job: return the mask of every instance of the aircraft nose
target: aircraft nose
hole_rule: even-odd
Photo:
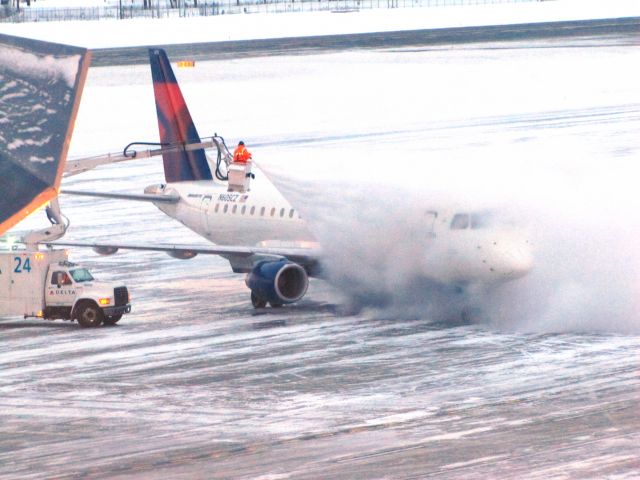
[[[509,279],[515,279],[523,277],[531,271],[533,267],[533,255],[531,251],[531,247],[529,243],[525,241],[520,241],[518,242],[510,242],[503,251],[504,259],[504,276]]]

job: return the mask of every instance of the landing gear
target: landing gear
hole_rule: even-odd
[[[259,297],[252,291],[251,294],[251,301],[254,308],[258,309],[265,308],[268,303],[271,308],[282,308],[284,304],[279,302],[268,301]],[[105,324],[107,321],[105,319]]]
[[[254,308],[265,308],[267,303],[267,301],[261,298],[259,298],[252,290],[251,295],[251,301]]]

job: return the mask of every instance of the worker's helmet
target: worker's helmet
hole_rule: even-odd
[[[245,145],[243,141],[240,141],[238,145],[243,145],[244,146]]]

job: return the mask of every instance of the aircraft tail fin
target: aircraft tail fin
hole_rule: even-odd
[[[160,137],[160,141],[164,144],[183,144],[200,143],[200,138],[170,64],[165,51],[161,49],[150,49],[149,53]],[[163,160],[166,183],[199,180],[212,180],[212,175],[203,148],[189,151],[174,151],[163,154]]]
[[[57,196],[91,55],[86,49],[16,37],[0,34],[0,235]]]

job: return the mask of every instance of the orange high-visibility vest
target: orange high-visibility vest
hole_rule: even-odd
[[[233,159],[234,157],[234,162],[241,163],[245,163],[250,159],[252,158],[252,154],[248,151],[244,145],[238,145],[235,150],[234,152]]]

